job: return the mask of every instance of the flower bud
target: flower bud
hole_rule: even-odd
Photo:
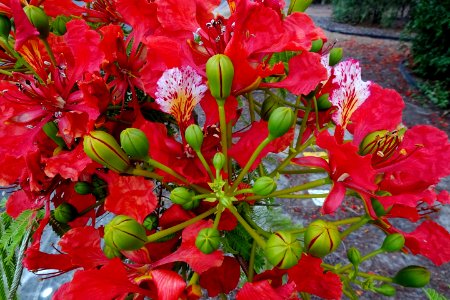
[[[323,41],[322,39],[319,39],[312,41],[312,45],[310,51],[311,52],[318,52],[322,49],[323,45]]]
[[[213,164],[215,169],[219,171],[222,169],[225,164],[225,157],[223,153],[219,152],[215,154],[213,158]]]
[[[75,183],[74,188],[75,192],[81,195],[83,195],[90,194],[92,191],[92,185],[88,182],[87,182],[80,181]]]
[[[270,194],[274,191],[276,190],[277,186],[275,180],[270,177],[265,176],[258,178],[255,182],[252,189],[255,195],[266,196]]]
[[[332,103],[329,100],[329,94],[327,93],[322,95],[317,99],[317,105],[318,109],[323,111],[326,110],[327,110],[332,107]]]
[[[316,220],[309,225],[305,233],[305,247],[308,253],[314,256],[322,258],[323,257],[337,249],[341,241],[340,235],[338,230],[336,226],[332,224],[322,220]]]
[[[11,21],[8,17],[4,15],[0,15],[0,37],[7,39],[9,36],[11,29]]]
[[[295,119],[294,112],[290,108],[284,107],[280,107],[275,109],[271,115],[268,122],[269,138],[274,139],[280,137],[290,130],[289,129],[293,126]]]
[[[149,142],[146,135],[142,130],[135,128],[127,128],[121,132],[120,136],[120,140],[121,146],[127,155],[134,159],[144,159],[148,157],[149,147]]]
[[[289,11],[290,13],[299,12],[303,12],[309,7],[313,0],[291,0],[290,6],[289,7]]]
[[[54,216],[55,220],[61,223],[67,223],[75,219],[78,215],[77,209],[72,205],[68,203],[65,202],[61,204],[54,210]]]
[[[154,214],[150,214],[145,218],[143,222],[143,226],[149,231],[157,228],[158,226],[158,219],[156,215]]]
[[[194,196],[194,192],[186,188],[182,187],[175,187],[171,192],[170,196],[170,200],[174,203],[181,205],[185,204],[191,201],[192,201],[192,197]]]
[[[400,251],[403,247],[405,243],[405,239],[403,235],[398,233],[394,233],[394,234],[389,235],[384,239],[381,249],[387,252],[391,252]]]
[[[380,130],[378,131],[372,132],[367,135],[362,141],[359,146],[359,152],[361,155],[374,154],[379,150],[379,147],[382,142],[384,137],[390,132],[386,130]]]
[[[208,81],[209,88],[212,95],[216,100],[221,101],[225,101],[230,94],[233,80],[234,76],[234,67],[232,62],[229,57],[223,54],[217,54],[208,59],[206,66],[206,73]]]
[[[188,126],[185,132],[185,137],[186,141],[193,150],[197,152],[201,150],[201,148],[203,141],[204,137],[202,129],[198,125],[194,124]]]
[[[334,48],[330,50],[329,62],[329,66],[333,66],[339,63],[341,60],[343,56],[343,49],[341,48]]]
[[[114,138],[109,134],[103,131],[91,131],[89,134],[84,136],[84,140],[83,144],[85,153],[93,160],[105,166],[110,169],[119,173],[124,172],[130,167],[130,162],[127,155],[120,147]]]
[[[381,294],[385,296],[391,297],[395,296],[396,292],[396,288],[389,284],[384,284],[378,287],[374,287],[373,290],[374,291]]]
[[[137,250],[143,247],[147,240],[146,232],[145,228],[134,219],[130,217],[123,215],[118,215],[113,218],[105,227],[104,232],[105,232],[104,237],[105,243],[110,247],[114,248],[118,250]]]
[[[426,268],[419,266],[412,265],[406,267],[402,269],[397,273],[393,279],[393,282],[402,286],[407,287],[420,288],[425,286],[429,283],[431,274]]]
[[[196,200],[192,200],[182,205],[182,208],[186,210],[191,210],[198,207],[200,203],[200,200],[198,199],[194,199]]]
[[[196,239],[195,244],[198,249],[205,254],[209,254],[213,252],[218,249],[220,242],[220,233],[217,229],[213,228],[203,228],[198,234],[198,235]]]
[[[360,252],[357,248],[353,247],[351,247],[347,252],[347,257],[350,262],[355,266],[359,265],[361,261],[361,256]]]
[[[386,210],[385,210],[383,205],[376,199],[375,198],[371,198],[371,202],[373,209],[378,217],[381,217],[387,214]]]
[[[272,113],[276,108],[280,107],[278,102],[274,97],[270,96],[271,97],[268,97],[263,101],[261,109],[261,118],[266,121],[268,121]]]
[[[51,25],[52,29],[52,32],[60,36],[64,35],[67,31],[66,25],[69,20],[70,22],[71,18],[70,17],[63,15],[58,15],[54,20]]]
[[[103,251],[105,255],[107,258],[112,259],[116,257],[122,257],[122,255],[120,251],[118,249],[110,247],[107,245],[105,245]]]
[[[48,16],[46,14],[43,10],[42,8],[34,6],[35,5],[26,5],[24,8],[25,13],[30,21],[33,25],[38,31],[40,35],[41,38],[45,39],[48,37],[50,29],[49,20]]]
[[[278,231],[271,235],[268,240],[266,244],[265,250],[265,255],[269,262],[274,265],[281,269],[287,269],[292,267],[297,264],[302,252],[302,247],[300,241],[296,240],[295,235],[287,232],[282,231]]]
[[[46,135],[54,141],[57,145],[61,147],[65,147],[66,145],[65,141],[59,136],[57,135],[59,131],[58,127],[53,121],[46,123],[42,128],[42,129]]]

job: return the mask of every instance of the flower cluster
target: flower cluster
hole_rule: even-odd
[[[403,102],[398,93],[361,79],[361,68],[355,59],[342,60],[342,49],[330,47],[324,33],[304,12],[310,1],[293,1],[285,9],[284,1],[244,0],[229,1],[226,15],[218,13],[219,0],[174,1],[118,0],[88,0],[75,3],[69,0],[8,1],[0,6],[0,42],[2,63],[0,67],[0,185],[17,187],[6,203],[6,211],[13,218],[30,209],[38,222],[22,263],[31,271],[56,270],[57,274],[75,270],[73,279],[60,287],[53,299],[122,299],[132,294],[135,299],[197,299],[236,291],[236,299],[289,299],[308,294],[336,300],[344,293],[352,296],[354,287],[390,296],[395,295],[395,285],[422,287],[428,283],[430,272],[419,266],[407,266],[391,278],[359,271],[359,265],[376,254],[398,251],[420,254],[440,266],[450,261],[450,233],[432,220],[423,220],[426,213],[450,202],[448,192],[434,189],[440,179],[450,174],[450,146],[446,133],[425,124],[407,129],[402,123]],[[255,205],[283,204],[283,198],[318,198],[307,190],[324,186],[322,216],[304,228],[274,231],[252,218]],[[377,251],[362,256],[356,247],[348,251],[348,264],[329,265],[323,260],[339,247],[347,235],[365,225],[376,226],[387,234]],[[349,219],[330,221],[324,216],[335,214],[348,194],[364,205],[364,214]],[[57,253],[42,252],[41,239],[44,230],[54,229],[60,236]],[[303,178],[303,184],[278,189],[277,179],[287,173]],[[392,218],[402,218],[418,224],[413,232],[404,232],[392,224]],[[269,153],[278,153],[269,163],[265,159]],[[307,173],[322,175],[312,182]],[[107,225],[97,221],[107,213]]]

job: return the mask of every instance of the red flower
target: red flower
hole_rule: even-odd
[[[324,271],[321,266],[322,260],[318,258],[305,254],[303,254],[297,265],[288,270],[289,279],[295,282],[297,291],[309,293],[325,299],[340,299],[342,295],[342,283],[340,280],[339,276],[331,272]]]
[[[217,296],[221,293],[226,294],[235,289],[239,281],[240,275],[240,264],[233,257],[225,256],[221,266],[211,268],[205,272],[200,276],[200,286],[208,291],[208,296],[213,297]]]
[[[275,288],[271,285],[269,280],[251,282],[246,282],[236,295],[236,300],[244,300],[267,299],[280,300],[293,299],[291,298],[295,291],[295,284],[291,283]]]

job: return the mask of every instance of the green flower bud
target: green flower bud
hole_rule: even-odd
[[[60,205],[54,210],[54,219],[61,223],[67,223],[75,219],[78,215],[77,209],[72,205],[68,203],[65,202]]]
[[[135,128],[127,128],[121,132],[120,137],[120,141],[122,148],[131,158],[136,159],[144,159],[148,157],[149,147],[149,142],[146,135],[142,130]]]
[[[362,141],[359,146],[359,152],[361,155],[374,154],[375,154],[379,147],[383,139],[389,132],[390,131],[384,130],[380,130],[368,134]]]
[[[65,147],[66,145],[65,141],[59,136],[57,135],[59,131],[58,127],[53,121],[46,123],[42,128],[45,134],[54,141],[57,145],[61,147]]]
[[[393,282],[402,286],[407,287],[420,288],[425,286],[429,283],[431,274],[426,268],[419,266],[412,265],[406,267],[402,269],[397,273],[393,279]]]
[[[324,111],[322,110],[327,110],[332,107],[332,103],[329,100],[329,94],[327,93],[322,95],[317,99],[317,105],[318,109]]]
[[[9,36],[11,29],[11,21],[8,17],[4,15],[0,15],[0,37],[7,39]]]
[[[303,12],[309,7],[313,0],[291,0],[290,6],[289,7],[289,11],[290,13],[299,12]]]
[[[270,96],[271,97],[268,97],[263,101],[261,109],[261,118],[266,121],[268,121],[270,117],[270,116],[276,108],[280,107],[278,102],[274,97]]]
[[[277,186],[276,182],[270,177],[265,176],[258,178],[255,182],[252,189],[255,194],[258,195],[262,196],[266,196],[270,194],[274,191],[276,190]]]
[[[61,36],[65,34],[67,30],[66,25],[71,19],[70,17],[63,15],[58,15],[54,20],[51,25],[52,29],[52,32],[56,34],[57,35]]]
[[[371,203],[373,208],[375,212],[378,217],[381,217],[387,214],[386,210],[385,210],[383,205],[376,199],[375,198],[371,198]]]
[[[200,203],[200,200],[198,199],[194,199],[196,200],[192,200],[184,204],[182,204],[182,208],[186,210],[191,210],[198,207]]]
[[[373,154],[372,158],[372,162],[376,164],[376,163],[383,162],[393,155],[401,141],[405,130],[396,130],[391,132],[386,130],[379,130],[369,134],[364,138],[360,144],[359,149],[359,153],[362,155]]]
[[[384,284],[378,287],[374,287],[373,290],[374,291],[383,295],[386,296],[390,297],[395,296],[396,292],[396,288],[391,285],[387,284]]]
[[[78,181],[80,182],[75,183],[74,188],[75,192],[81,195],[83,195],[90,194],[92,191],[92,185],[88,182]]]
[[[403,235],[398,233],[393,233],[395,234],[388,235],[384,240],[382,246],[382,250],[383,250],[387,252],[391,252],[400,251],[403,247],[405,243],[405,239]]]
[[[194,196],[194,192],[186,188],[182,187],[175,187],[171,192],[170,196],[170,200],[174,203],[181,205],[185,204],[192,201],[192,197]]]
[[[30,21],[33,25],[38,31],[40,35],[41,38],[45,39],[48,37],[50,30],[49,19],[45,12],[44,12],[42,8],[34,6],[35,5],[28,5],[24,7],[24,9],[25,13]]]
[[[225,157],[223,153],[219,152],[215,154],[213,158],[213,164],[215,169],[219,171],[222,169],[225,164]]]
[[[232,61],[226,55],[222,54],[217,54],[208,59],[206,66],[206,73],[208,81],[209,88],[213,97],[220,101],[225,101],[230,94],[233,80],[234,76],[234,67]]]
[[[343,56],[343,49],[341,48],[334,48],[330,50],[329,62],[329,66],[333,66],[340,62]]]
[[[143,222],[143,226],[149,231],[157,228],[158,226],[158,219],[156,215],[154,214],[150,214],[145,218]]]
[[[196,239],[195,244],[198,249],[205,254],[209,254],[213,252],[218,249],[220,242],[220,231],[214,228],[203,228],[198,234],[197,238]]]
[[[115,249],[120,250],[137,250],[143,247],[147,240],[146,232],[145,228],[134,219],[130,217],[123,215],[118,215],[113,218],[104,228],[104,238],[106,245]]]
[[[353,247],[351,247],[347,252],[347,257],[350,262],[355,266],[359,265],[361,261],[361,256],[360,252],[357,248]]]
[[[311,52],[315,52],[315,53],[320,51],[322,49],[323,45],[323,41],[322,39],[319,39],[312,41],[312,45],[310,51]]]
[[[116,141],[113,136],[103,131],[91,131],[88,135],[84,136],[84,140],[83,144],[85,153],[93,160],[101,164],[114,171],[119,173],[124,172],[130,167],[130,162],[127,155],[120,147]]]
[[[264,249],[265,255],[269,262],[274,265],[281,269],[288,269],[292,267],[297,264],[302,252],[302,247],[300,241],[296,240],[295,235],[284,231],[278,231],[271,235],[268,240]]]
[[[201,151],[201,147],[203,142],[204,137],[202,129],[198,125],[194,124],[193,124],[189,126],[188,126],[185,132],[185,137],[186,141],[193,150],[197,152],[197,151]]]
[[[322,258],[337,249],[341,241],[340,235],[338,230],[336,226],[331,223],[321,220],[316,220],[309,225],[305,233],[305,247],[308,253],[314,256]]]
[[[112,259],[116,257],[121,258],[122,256],[121,252],[118,249],[110,247],[107,245],[105,245],[103,251],[106,257],[110,259]]]
[[[290,108],[284,107],[279,107],[274,110],[269,119],[268,124],[269,134],[269,138],[274,139],[280,137],[286,133],[291,128],[295,121],[295,117],[294,113]]]

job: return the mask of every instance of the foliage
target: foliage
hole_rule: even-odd
[[[450,0],[417,0],[412,12],[412,17],[407,27],[407,31],[411,33],[413,37],[412,44],[412,51],[414,63],[413,68],[418,75],[429,80],[436,80],[436,83],[427,83],[424,87],[426,95],[436,104],[441,107],[448,107],[450,83],[450,18],[436,16],[448,16],[450,13]]]
[[[384,27],[391,27],[395,20],[403,18],[407,16],[410,6],[410,1],[404,0],[393,1],[387,0],[332,0],[333,8],[333,18],[339,22],[357,24],[365,23],[380,24]]]
[[[424,292],[429,300],[448,300],[448,298],[446,296],[439,293],[435,290],[430,288],[426,288],[425,290],[424,288]]]

